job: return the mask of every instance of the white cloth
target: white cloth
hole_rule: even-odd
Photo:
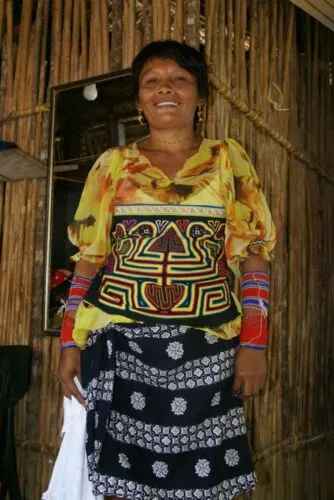
[[[71,399],[64,397],[64,421],[61,433],[63,437],[48,489],[42,496],[42,500],[103,500],[104,496],[93,496],[91,484],[88,479],[87,460],[85,448],[85,440],[86,412],[83,406],[73,397]],[[75,381],[81,391],[80,384],[77,379]]]

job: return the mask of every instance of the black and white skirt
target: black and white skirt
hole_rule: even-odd
[[[183,326],[159,325],[152,326],[111,324],[103,329],[91,332],[87,347],[82,354],[82,380],[86,398],[87,420],[87,450],[89,477],[95,494],[114,495],[132,500],[197,499],[205,500],[230,499],[237,495],[255,488],[257,484],[251,461],[241,399],[232,396],[234,361],[239,342],[235,339],[227,341],[199,330]]]

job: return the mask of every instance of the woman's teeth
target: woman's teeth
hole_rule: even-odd
[[[156,104],[156,107],[171,106],[175,106],[175,108],[179,104],[171,101],[165,101],[167,102],[163,102]]]

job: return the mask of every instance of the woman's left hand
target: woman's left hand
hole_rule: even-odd
[[[266,359],[266,354],[264,350],[259,350],[246,347],[240,347],[237,354],[235,364],[235,378],[232,390],[234,395],[243,398],[258,394],[261,389],[263,389],[265,382],[267,366]]]

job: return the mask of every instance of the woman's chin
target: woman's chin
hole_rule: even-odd
[[[150,122],[148,124],[150,128],[157,129],[157,130],[164,129],[181,129],[187,126],[188,125],[184,123],[179,121],[178,117],[165,116],[163,117],[159,117],[159,119],[154,119]]]

